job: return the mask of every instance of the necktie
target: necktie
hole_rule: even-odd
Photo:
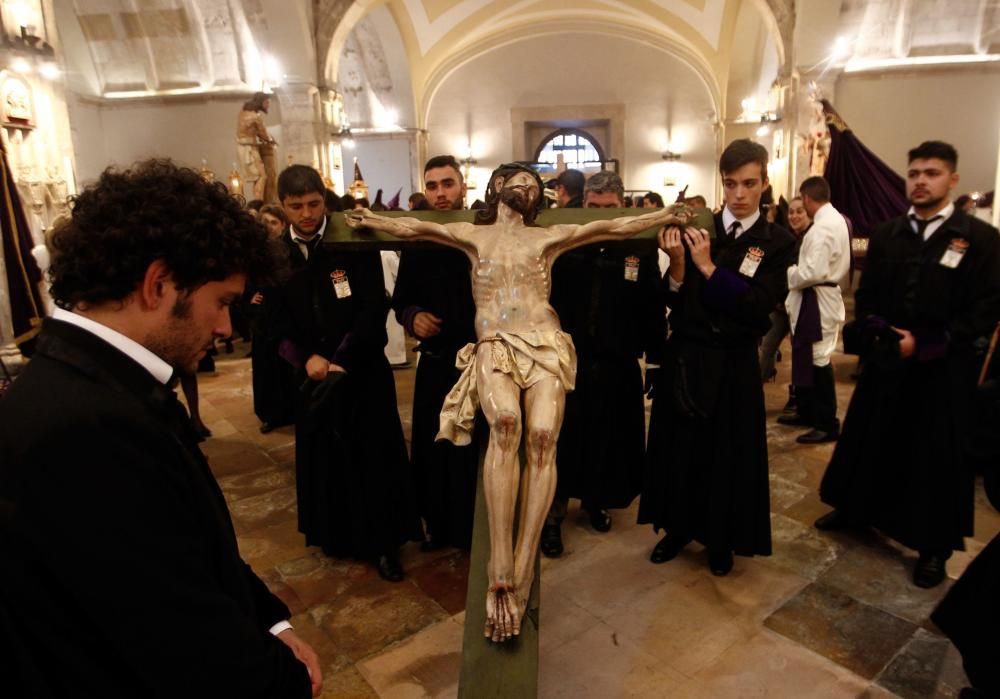
[[[730,242],[735,240],[743,227],[739,221],[736,221],[730,226],[727,238]]]
[[[929,219],[923,219],[918,217],[914,214],[911,214],[910,218],[916,226],[916,231],[919,237],[923,239],[927,227],[933,222],[944,218],[939,214],[934,216]]]

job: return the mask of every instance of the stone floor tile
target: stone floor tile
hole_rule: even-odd
[[[563,645],[540,656],[539,681],[539,696],[548,699],[570,698],[574,699],[587,698],[615,699],[621,697],[670,697],[674,688],[678,687],[687,679],[644,651],[643,647],[626,639],[609,624],[598,623]]]
[[[240,552],[244,560],[256,570],[270,568],[317,551],[316,547],[305,547],[304,537],[298,530],[296,521],[290,519],[268,527],[258,529],[238,537]]]
[[[382,699],[402,699],[432,697],[456,697],[461,666],[461,653],[463,630],[461,625],[448,618],[431,625],[407,639],[358,663],[358,670],[365,679],[377,692]]]
[[[406,567],[406,575],[426,594],[450,614],[458,613],[465,608],[469,568],[469,553],[454,549],[451,553],[414,567]]]
[[[634,601],[612,617],[603,617],[602,621],[616,629],[620,637],[628,639],[667,666],[689,677],[714,661],[734,644],[743,642],[757,633],[764,618],[807,584],[806,579],[753,560],[739,560],[731,574],[720,579],[705,572],[692,580],[682,583],[671,582],[632,597]]]
[[[868,679],[874,678],[913,635],[917,628],[914,624],[876,608],[857,601],[836,589],[817,583],[812,583],[764,621],[767,627]]]
[[[349,666],[329,676],[324,676],[323,691],[319,699],[379,699],[379,695],[375,690],[363,677],[354,666]]]
[[[781,514],[772,514],[771,519],[773,554],[764,561],[795,573],[814,581],[820,574],[834,564],[838,555],[845,549],[833,538],[824,536],[813,527]]]
[[[734,645],[714,662],[700,671],[670,696],[677,699],[703,699],[777,697],[797,697],[813,699],[854,699],[866,690],[868,682],[848,670],[825,658],[807,650],[792,641],[765,629],[744,642]]]
[[[906,552],[884,538],[868,545],[854,547],[841,552],[834,564],[820,576],[819,580],[824,584],[835,588],[861,602],[878,608],[919,625],[924,622],[944,595],[951,583],[947,580],[934,589],[922,589],[913,584],[912,577],[917,555]]]
[[[240,433],[229,437],[212,438],[203,443],[201,447],[216,478],[273,468],[276,464],[265,452],[246,442]]]
[[[769,478],[770,490],[770,502],[771,512],[780,513],[795,505],[810,494],[809,488],[771,473]]]
[[[398,641],[403,640],[432,624],[448,617],[444,610],[408,580],[396,584],[375,580],[352,586],[333,596],[326,602],[310,608],[310,613],[320,626],[333,640],[336,647],[356,662]]]
[[[877,677],[875,683],[906,699],[950,699],[957,696],[960,690],[970,685],[962,668],[960,654],[945,637],[920,629],[909,642]]]
[[[237,534],[244,534],[297,518],[297,499],[295,485],[289,485],[284,487],[241,499],[231,503],[229,507]]]
[[[287,468],[276,466],[258,471],[247,472],[221,477],[217,479],[229,504],[245,498],[262,494],[294,485],[294,474]]]
[[[543,656],[598,624],[600,619],[572,601],[557,588],[553,589],[543,576],[540,596],[539,649]]]

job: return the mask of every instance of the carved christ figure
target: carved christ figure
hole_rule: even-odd
[[[460,350],[456,364],[463,374],[444,401],[438,438],[468,445],[477,407],[481,406],[491,430],[484,463],[483,480],[490,534],[485,635],[498,643],[518,634],[530,591],[541,529],[554,495],[556,480],[555,451],[564,411],[565,393],[574,387],[576,368],[575,350],[570,336],[562,331],[557,314],[549,303],[551,266],[561,253],[587,243],[627,237],[652,227],[688,221],[682,208],[658,209],[645,215],[542,228],[534,224],[543,185],[537,173],[519,164],[507,164],[493,172],[486,192],[487,208],[476,213],[476,223],[438,223],[410,218],[387,218],[362,209],[345,214],[349,227],[377,229],[401,238],[426,240],[461,249],[470,258],[477,341]],[[527,463],[521,482],[521,506],[516,547],[511,542],[520,475],[519,452],[522,434],[522,399]]]
[[[236,135],[240,166],[243,167],[245,180],[252,183],[253,198],[268,201],[277,201],[276,193],[269,198],[265,195],[275,188],[276,178],[274,163],[274,148],[276,141],[268,134],[262,116],[268,112],[270,99],[265,93],[257,92],[243,106],[239,114]]]

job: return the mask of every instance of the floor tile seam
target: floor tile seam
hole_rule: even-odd
[[[820,581],[818,580],[814,582],[820,583],[841,593],[853,600],[855,602],[884,613],[906,623],[916,627],[917,629],[924,628],[923,624],[930,618],[930,616],[920,621],[915,621],[883,607],[877,604],[871,603],[858,598],[849,590],[832,581]]]

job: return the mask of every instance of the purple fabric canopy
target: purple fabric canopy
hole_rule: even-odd
[[[10,172],[6,151],[0,143],[0,187],[2,191],[0,198],[0,235],[2,239],[15,342],[20,344],[34,337],[40,329],[41,320],[44,316],[44,307],[39,288],[42,276],[31,252],[34,245],[15,183]]]
[[[877,225],[906,212],[909,206],[905,193],[905,181],[859,140],[826,99],[821,101],[831,137],[830,154],[823,174],[831,188],[831,202],[837,210],[848,217],[854,225],[853,235],[868,237]]]

